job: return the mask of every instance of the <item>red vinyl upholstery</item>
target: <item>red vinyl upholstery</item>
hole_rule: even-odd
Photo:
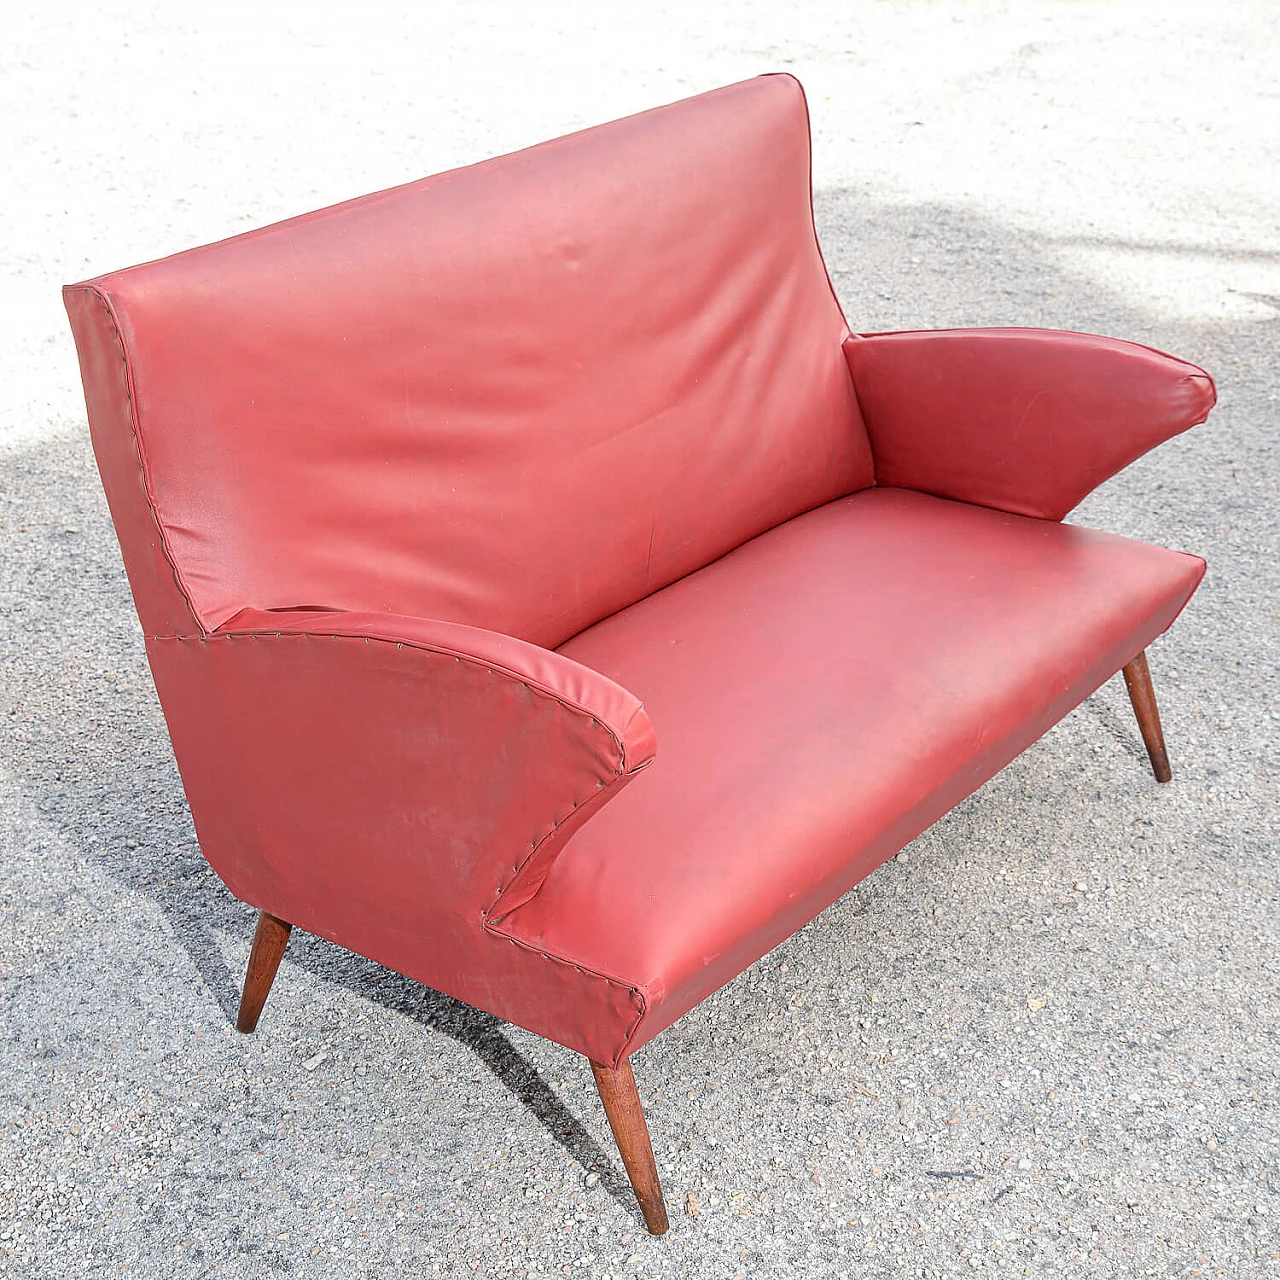
[[[773,75],[66,289],[94,443],[201,847],[230,888],[251,904],[611,1065],[806,921],[1007,762],[1171,624],[1204,571],[1198,559],[1055,522],[1092,486],[1210,408],[1213,383],[1193,365],[1113,340],[1018,330],[852,337],[833,296],[812,226],[806,108],[796,81]]]
[[[880,488],[837,501],[793,520],[578,636],[559,651],[615,679],[643,699],[659,735],[658,759],[626,792],[570,839],[539,894],[498,926],[527,944],[626,979],[644,998],[646,1012],[628,1047],[644,1042],[804,924],[994,774],[1169,626],[1204,575],[1202,559],[1089,530],[1010,515],[902,490]]]
[[[906,487],[1029,516],[1060,520],[1100,483],[1167,438],[1205,420],[1217,397],[1213,380],[1201,368],[1138,344],[1093,335],[1033,329],[975,329],[857,335],[845,341],[845,350],[873,446],[878,484]]]
[[[222,631],[208,636],[148,637],[147,646],[203,851],[232,891],[250,903],[460,998],[606,1061],[638,1020],[638,998],[628,985],[485,932],[486,916],[534,893],[565,839],[653,759],[654,737],[647,714],[633,694],[572,660],[518,640],[455,624],[369,614],[243,611]]]
[[[109,276],[68,297],[84,347],[115,353],[87,383],[92,398],[127,352],[129,388],[154,511],[191,612],[209,630],[247,606],[268,609],[301,604],[465,622],[551,646],[793,515],[873,482],[872,460],[840,344],[848,333],[815,240],[809,191],[809,142],[804,94],[790,76],[769,76]],[[128,501],[118,523],[132,535]]]

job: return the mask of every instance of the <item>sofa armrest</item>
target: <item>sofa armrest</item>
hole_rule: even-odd
[[[872,446],[878,484],[913,489],[1027,516],[1059,520],[1099,484],[1162,441],[1204,420],[1217,399],[1213,379],[1199,367],[1138,344],[1090,335],[1049,330],[1008,328],[903,332],[851,336],[843,345]]]
[[[485,928],[533,896],[569,835],[653,758],[656,740],[642,704],[622,687],[570,659],[513,638],[462,625],[387,615],[314,611],[245,611],[212,635],[148,637],[148,651],[203,851],[233,892],[250,903],[329,938],[368,937],[374,928],[444,938]]]

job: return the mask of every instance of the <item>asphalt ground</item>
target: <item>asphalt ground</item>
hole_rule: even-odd
[[[1280,36],[1274,4],[939,3],[441,6],[43,6],[6,14],[1,49],[0,588],[0,1274],[28,1277],[506,1277],[1280,1276],[1276,807],[1277,324],[1280,314]],[[863,330],[987,324],[1049,325],[1130,337],[1204,364],[1221,387],[1214,416],[1106,483],[1071,519],[1206,556],[1207,582],[1150,658],[1176,775],[1168,788],[1153,783],[1121,684],[1116,679],[896,859],[636,1056],[674,1225],[660,1241],[643,1234],[586,1067],[573,1055],[311,937],[294,937],[257,1036],[239,1037],[231,1022],[255,918],[206,867],[195,843],[90,449],[60,284],[776,68],[799,73],[813,105],[819,234],[853,327]]]

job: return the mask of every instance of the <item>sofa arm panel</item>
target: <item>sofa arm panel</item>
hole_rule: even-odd
[[[1096,486],[1163,441],[1205,420],[1217,397],[1212,377],[1195,365],[1138,344],[1098,336],[1050,330],[1009,328],[948,330],[854,335],[843,345],[871,441],[878,484],[912,489],[1032,517],[1060,520]]]
[[[244,611],[211,636],[149,636],[148,649],[203,852],[233,892],[251,904],[364,953],[380,932],[424,939],[424,947],[468,947],[490,920],[533,896],[570,833],[654,757],[652,728],[640,702],[620,686],[569,659],[512,638],[454,624],[390,616],[313,611]],[[433,972],[428,956],[418,972]]]

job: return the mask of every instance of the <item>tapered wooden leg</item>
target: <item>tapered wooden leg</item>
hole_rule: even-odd
[[[254,1031],[275,977],[293,927],[263,910],[259,916],[247,969],[237,1021],[237,1029],[245,1034]]]
[[[616,1069],[590,1060],[597,1087],[621,1156],[649,1232],[659,1236],[668,1230],[668,1219],[646,1123],[629,1060],[624,1059]]]
[[[1153,769],[1156,780],[1161,783],[1168,783],[1172,776],[1147,660],[1144,650],[1123,668],[1123,675]]]

